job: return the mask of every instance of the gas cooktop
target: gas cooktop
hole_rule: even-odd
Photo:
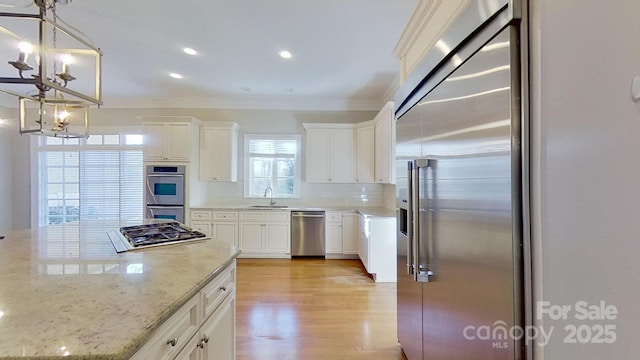
[[[166,223],[156,223],[141,225],[122,227],[119,231],[110,231],[107,233],[117,253],[162,245],[174,244],[180,242],[207,240],[207,237],[204,233],[193,230],[177,222],[168,222]]]

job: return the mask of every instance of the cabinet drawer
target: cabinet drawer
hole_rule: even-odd
[[[342,214],[338,212],[326,212],[326,222],[329,223],[341,223],[342,221]]]
[[[191,211],[190,214],[190,218],[191,220],[200,221],[210,221],[211,219],[211,212],[209,211]]]
[[[194,296],[173,315],[156,330],[150,338],[151,340],[145,344],[132,358],[133,360],[154,359],[160,360],[173,359],[178,352],[183,348],[196,332],[201,323],[200,310],[200,300],[198,296]]]
[[[262,221],[263,219],[263,212],[259,211],[243,211],[239,212],[239,217],[240,221]]]
[[[203,288],[201,292],[202,296],[203,312],[203,318],[206,319],[219,305],[235,288],[235,262],[227,269],[217,276],[215,280]]]
[[[209,236],[211,235],[211,223],[206,221],[190,221],[190,226],[193,230],[202,232],[203,233]]]
[[[264,220],[268,221],[281,222],[289,222],[290,220],[290,213],[287,211],[269,211],[264,213]]]
[[[229,211],[215,211],[212,213],[212,217],[214,221],[237,221],[238,219],[238,214],[237,212]]]

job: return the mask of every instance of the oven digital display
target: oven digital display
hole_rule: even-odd
[[[177,184],[173,183],[155,183],[154,186],[154,195],[164,195],[173,196],[177,195]]]
[[[157,219],[166,219],[177,220],[177,216],[175,215],[167,215],[157,214],[159,215],[154,215],[154,218]]]

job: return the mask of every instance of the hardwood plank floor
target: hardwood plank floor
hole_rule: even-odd
[[[396,360],[405,359],[397,342],[396,327],[396,285],[392,283],[374,283],[358,260],[304,259],[238,259],[237,272],[237,360],[308,360],[337,359]]]

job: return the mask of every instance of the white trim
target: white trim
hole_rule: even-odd
[[[293,158],[295,162],[294,187],[294,192],[292,196],[288,197],[278,197],[276,193],[273,193],[273,199],[299,199],[301,196],[302,178],[301,173],[302,159],[302,153],[301,149],[302,137],[300,134],[244,134],[244,153],[243,157],[244,165],[244,190],[243,194],[244,198],[257,198],[250,195],[251,170],[249,158],[251,157],[251,153],[249,151],[249,142],[254,139],[275,140],[294,140],[296,143],[296,153],[293,157],[289,155],[273,156],[273,157],[284,158]],[[272,155],[266,155],[262,157],[272,157]]]
[[[103,108],[134,108],[138,109],[149,108],[176,108],[199,109],[229,109],[252,110],[295,110],[318,111],[374,111],[380,108],[380,99],[325,98],[316,96],[300,97],[258,96],[245,96],[234,96],[194,98],[134,97],[105,97]]]

